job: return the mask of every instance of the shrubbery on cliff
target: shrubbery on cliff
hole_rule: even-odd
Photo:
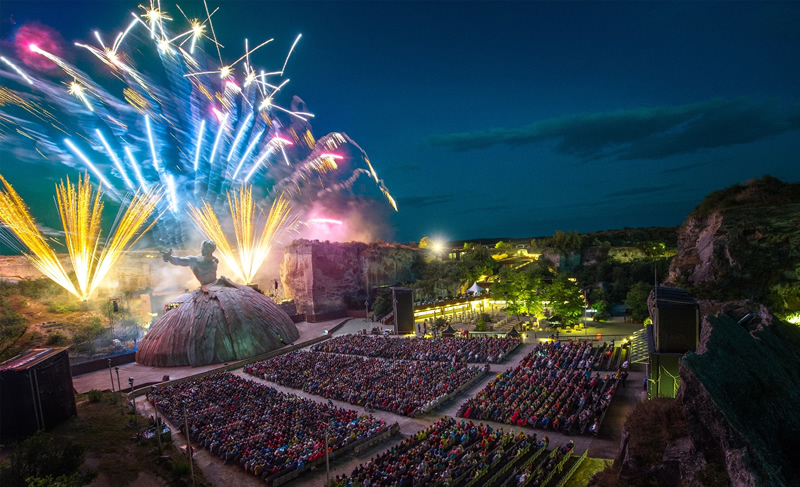
[[[736,184],[730,187],[710,193],[695,209],[689,216],[702,218],[714,212],[737,207],[753,207],[776,206],[796,203],[800,203],[800,183],[785,183],[780,180],[766,174],[760,179],[749,180],[745,185]]]

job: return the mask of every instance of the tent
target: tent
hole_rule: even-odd
[[[516,330],[515,326],[505,335],[508,337],[519,337],[520,335],[520,333]]]
[[[469,294],[478,295],[484,291],[486,290],[480,286],[476,282],[466,291],[468,295]]]
[[[447,325],[449,326],[442,332],[442,336],[445,337],[453,337],[457,332],[451,325]]]

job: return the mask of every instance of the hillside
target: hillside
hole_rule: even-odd
[[[686,288],[697,299],[724,301],[748,299],[767,305],[773,313],[785,318],[800,311],[800,212],[800,184],[787,184],[768,176],[712,193],[691,213],[680,229],[678,239],[679,250],[670,267],[669,281],[673,286]]]

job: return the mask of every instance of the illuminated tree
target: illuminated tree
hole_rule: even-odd
[[[553,311],[554,317],[558,318],[564,325],[578,322],[583,312],[585,304],[585,300],[576,281],[568,279],[566,276],[561,275],[556,278],[546,291],[546,296]]]

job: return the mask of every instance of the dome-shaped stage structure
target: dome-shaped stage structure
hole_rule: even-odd
[[[179,296],[166,305],[169,310],[155,323],[139,344],[136,354],[136,362],[144,365],[155,366],[198,366],[239,360],[262,354],[283,347],[283,343],[291,343],[299,338],[299,332],[289,316],[276,304],[262,294],[246,286],[236,284],[222,276],[216,282],[203,286],[192,293]]]

